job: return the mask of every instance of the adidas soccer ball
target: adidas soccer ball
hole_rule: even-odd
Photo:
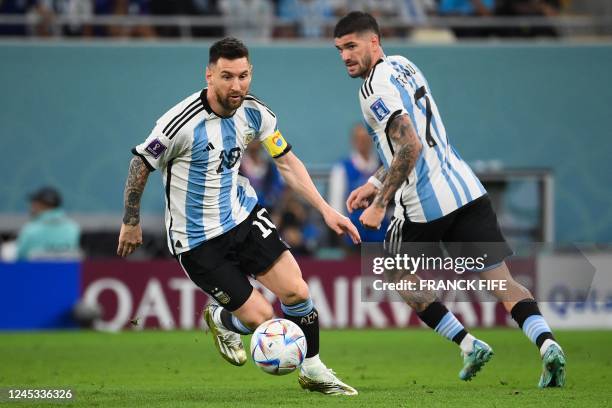
[[[261,324],[255,331],[252,336],[250,346],[251,357],[257,366],[261,368],[264,372],[274,375],[284,375],[293,372],[296,368],[300,367],[304,360],[307,348],[305,336],[301,329],[294,323],[285,319],[272,319]]]

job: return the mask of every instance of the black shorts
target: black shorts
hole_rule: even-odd
[[[475,258],[484,256],[484,270],[493,268],[513,254],[500,229],[496,214],[492,207],[490,199],[486,194],[445,216],[433,221],[425,223],[416,223],[408,220],[392,219],[385,238],[385,249],[392,254],[400,252],[400,245],[403,252],[416,252],[431,256],[441,255],[444,248],[451,257],[470,257]],[[424,243],[422,246],[416,245],[401,245],[401,243]],[[433,246],[425,243],[441,243],[442,245]]]
[[[234,311],[244,304],[251,294],[253,288],[247,276],[255,276],[267,270],[289,246],[280,237],[266,210],[258,204],[246,219],[228,232],[205,242],[177,257],[179,262],[192,281],[229,311]]]

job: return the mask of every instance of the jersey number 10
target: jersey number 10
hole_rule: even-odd
[[[261,230],[263,239],[267,238],[271,234],[273,229],[276,229],[275,225],[271,221],[268,217],[266,209],[262,208],[257,212],[256,217],[257,215],[257,220],[253,221],[253,225],[255,225]]]

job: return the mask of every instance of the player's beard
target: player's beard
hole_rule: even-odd
[[[233,111],[239,108],[243,102],[245,97],[245,94],[228,94],[226,98],[223,98],[221,95],[217,94],[217,100],[220,105],[226,110],[229,111]],[[229,97],[232,96],[239,96],[240,100],[234,101]]]
[[[370,56],[366,54],[360,62],[358,63],[360,67],[359,71],[358,71],[354,73],[353,74],[349,73],[349,76],[353,78],[365,77],[365,75],[369,72],[372,60]]]

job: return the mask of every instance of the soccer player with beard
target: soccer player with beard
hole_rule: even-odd
[[[402,242],[442,243],[450,255],[475,258],[488,253],[484,266],[479,272],[482,280],[507,281],[507,290],[493,292],[530,340],[538,347],[543,364],[539,387],[563,386],[565,382],[565,357],[531,293],[512,278],[504,260],[512,253],[501,232],[487,193],[476,176],[451,145],[429,86],[423,74],[414,63],[402,56],[386,56],[381,46],[378,24],[370,14],[353,11],[341,19],[334,29],[335,44],[350,76],[364,80],[359,92],[361,110],[369,132],[373,138],[383,165],[369,181],[352,192],[347,201],[349,211],[359,208],[366,208],[359,219],[365,227],[379,228],[391,199],[395,201],[395,213],[387,231],[385,246],[392,253],[398,253]],[[493,352],[490,346],[472,336],[457,319],[431,292],[401,292],[402,297],[417,313],[423,322],[440,334],[459,345],[464,359],[463,367],[459,374],[461,380],[470,380],[492,356]]]
[[[247,358],[240,335],[251,333],[257,326],[273,317],[272,305],[249,283],[248,276],[254,277],[280,299],[285,318],[294,322],[303,330],[307,343],[307,354],[297,379],[302,388],[327,394],[356,395],[357,391],[337,378],[319,359],[319,326],[318,315],[299,267],[264,208],[258,206],[256,193],[245,177],[239,175],[240,159],[247,145],[253,141],[260,142],[273,158],[288,186],[298,193],[320,212],[327,225],[338,234],[347,233],[355,243],[360,242],[359,234],[351,222],[328,205],[318,192],[302,162],[296,157],[278,129],[276,116],[264,103],[249,93],[252,73],[248,50],[240,40],[226,38],[211,45],[206,75],[208,87],[184,99],[160,118],[146,141],[134,148],[125,190],[125,211],[119,239],[118,254],[125,257],[134,251],[143,241],[139,220],[140,200],[149,174],[156,169],[161,169],[165,188],[166,206],[165,217],[169,249],[193,282],[217,301],[205,308],[204,317],[213,334],[215,345],[223,357],[233,365],[243,365]]]

